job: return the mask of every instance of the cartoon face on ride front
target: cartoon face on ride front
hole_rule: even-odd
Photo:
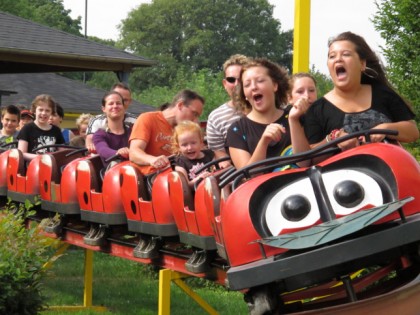
[[[414,187],[420,186],[420,168],[418,162],[402,148],[387,144],[372,144],[338,154],[317,165],[303,169],[296,169],[265,174],[251,179],[241,185],[230,194],[221,210],[221,218],[227,254],[232,265],[240,265],[280,254],[290,249],[306,249],[341,239],[370,225],[396,220],[401,216],[396,211],[402,207],[405,216],[418,212],[420,208],[419,197],[413,201],[408,197],[416,197],[419,193]],[[241,231],[240,237],[232,237],[232,231]]]
[[[371,176],[359,170],[351,169],[339,170],[331,170],[323,174],[320,168],[315,168],[299,174],[304,178],[297,178],[283,186],[274,179],[268,182],[269,187],[279,187],[263,200],[258,197],[250,202],[259,204],[264,201],[263,213],[262,230],[264,234],[277,235],[289,231],[304,228],[367,208],[381,205],[386,202],[384,196],[388,195],[387,187],[383,187]],[[284,176],[281,180],[287,180],[288,176]]]

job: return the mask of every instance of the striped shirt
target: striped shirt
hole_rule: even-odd
[[[216,151],[221,150],[225,150],[226,144],[225,145],[228,130],[231,124],[243,116],[234,108],[228,105],[228,103],[225,103],[214,110],[210,113],[208,119],[206,129],[206,133],[207,141],[209,149]]]
[[[94,134],[97,130],[101,129],[105,130],[107,127],[107,119],[105,114],[100,114],[91,119],[90,119],[87,130],[87,134]],[[125,115],[124,124],[130,127],[132,127],[134,124],[137,118],[138,117],[134,114],[126,112]]]

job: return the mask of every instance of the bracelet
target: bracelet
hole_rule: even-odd
[[[327,133],[326,139],[325,137],[327,143],[336,139],[340,131],[339,129],[336,129],[332,130],[328,135]]]

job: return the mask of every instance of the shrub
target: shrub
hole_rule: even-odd
[[[4,314],[15,315],[13,314],[25,315],[38,314],[44,307],[44,303],[41,294],[41,288],[40,281],[45,271],[42,266],[49,258],[52,252],[50,247],[58,241],[42,236],[37,223],[28,223],[27,218],[35,213],[31,205],[21,206],[16,209],[9,203],[4,211],[0,213],[0,314]]]

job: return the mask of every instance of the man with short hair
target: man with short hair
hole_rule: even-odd
[[[233,92],[238,82],[242,67],[246,63],[247,57],[239,54],[235,54],[225,61],[223,65],[224,77],[222,83],[229,97],[229,101],[216,108],[209,114],[206,127],[206,136],[208,147],[215,152],[215,158],[218,159],[228,156],[225,141],[226,143],[227,132],[231,124],[240,118],[243,114],[234,106],[233,99]],[[232,164],[228,161],[218,163],[221,168],[226,168]]]

